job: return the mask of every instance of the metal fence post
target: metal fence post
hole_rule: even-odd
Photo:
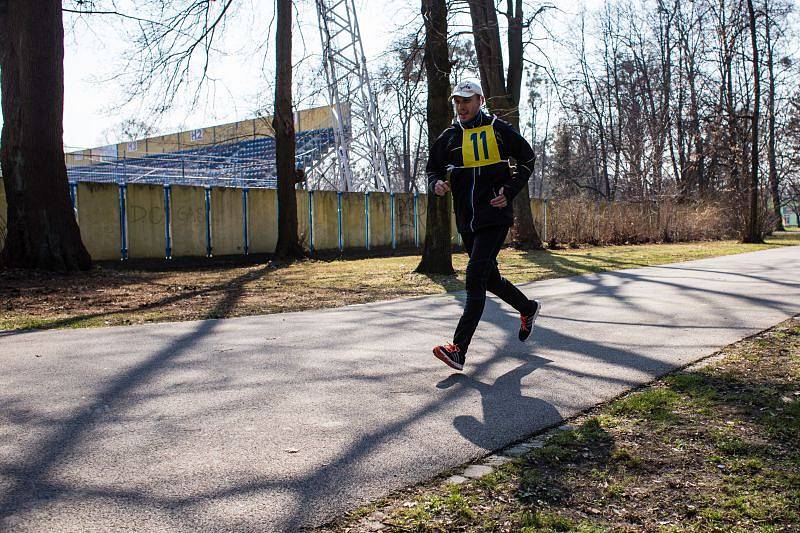
[[[370,250],[370,217],[369,190],[365,194],[365,244],[366,250]]]
[[[391,227],[392,249],[396,249],[396,229],[395,206],[395,197],[394,192],[390,192],[390,211]]]
[[[249,254],[249,209],[248,204],[249,189],[245,186],[242,190],[242,211],[243,247],[245,256]]]
[[[126,209],[127,191],[126,184],[121,183],[118,185],[119,191],[119,205],[120,227],[120,246],[121,260],[125,260],[128,258],[127,237],[127,216]]]
[[[171,224],[171,186],[168,184],[164,186],[164,202],[165,224],[165,255],[166,259],[171,259]]]
[[[314,221],[313,210],[313,191],[309,189],[308,194],[308,214],[309,236],[309,246],[310,252],[314,253],[314,236],[313,225]]]
[[[414,233],[415,245],[418,249],[419,245],[419,238],[418,215],[418,192],[415,192],[413,198],[413,221]]]
[[[211,188],[206,186],[205,191],[205,201],[206,223],[206,245],[207,257],[212,257],[212,244],[211,221]]]
[[[343,230],[342,223],[342,192],[338,190],[337,194],[338,214],[338,239],[339,251],[342,252],[344,248]]]

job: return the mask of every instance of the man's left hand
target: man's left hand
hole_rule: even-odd
[[[503,208],[508,205],[508,201],[506,197],[503,192],[504,188],[502,186],[499,191],[497,196],[491,200],[490,199],[490,204],[494,207],[499,208]]]

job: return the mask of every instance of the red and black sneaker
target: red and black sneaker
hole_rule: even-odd
[[[443,362],[452,368],[460,371],[463,369],[463,365],[465,361],[465,355],[457,344],[448,344],[443,346],[437,346],[433,348],[433,354]]]
[[[521,323],[518,336],[519,340],[524,342],[531,334],[533,325],[539,313],[541,306],[538,300],[530,300],[534,306],[533,312],[527,315],[523,314],[520,315],[520,319]]]

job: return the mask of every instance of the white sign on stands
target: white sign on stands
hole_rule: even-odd
[[[138,143],[137,141],[127,142],[127,152],[134,152],[138,151]]]
[[[74,159],[75,161],[79,161],[83,160],[83,153],[74,153]]]
[[[203,136],[203,130],[201,129],[196,129],[191,131],[190,137],[192,141],[197,141],[202,140]]]
[[[92,149],[92,154],[95,156],[99,156],[95,159],[98,161],[113,161],[117,159],[117,145],[110,145],[104,146],[98,148]]]

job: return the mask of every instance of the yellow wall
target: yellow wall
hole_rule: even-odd
[[[277,242],[277,191],[273,189],[250,189],[248,195],[248,225],[249,253],[273,253]]]
[[[165,257],[165,227],[164,204],[164,189],[162,185],[128,185],[127,190],[127,201],[126,206],[128,230],[128,255],[132,258]]]
[[[245,129],[239,127],[239,123],[222,124],[215,127],[215,134],[216,143],[220,144],[236,142],[242,140],[243,136],[247,136],[247,133]],[[252,128],[250,131],[250,136],[252,136]]]
[[[325,128],[329,128],[333,126],[333,117],[329,107],[327,106],[311,109],[300,112],[298,123],[296,126],[297,131],[308,131]]]
[[[95,260],[120,259],[119,188],[113,184],[80,183],[78,187],[78,220],[85,245]],[[163,257],[165,251],[163,190],[161,186],[129,185],[127,189],[128,247],[130,257]],[[171,186],[172,256],[204,256],[206,252],[205,190],[201,187]],[[242,190],[237,188],[214,188],[211,197],[213,255],[243,254],[244,250],[242,230]],[[250,189],[248,197],[248,234],[251,253],[273,253],[277,240],[277,191],[273,189]],[[314,249],[321,250],[338,250],[338,204],[336,191],[315,191],[313,195],[314,219]],[[342,193],[343,242],[345,249],[365,249],[365,201],[363,193]],[[390,196],[386,193],[370,193],[370,245],[377,248],[391,246]],[[413,194],[395,194],[396,237],[399,246],[414,246]],[[298,233],[302,244],[308,249],[308,191],[298,190],[296,194]],[[418,195],[419,246],[424,245],[427,203],[427,195]],[[531,204],[537,229],[543,234],[543,202],[533,199]],[[5,217],[5,195],[0,189],[0,224]],[[453,227],[453,243],[460,243],[459,236]]]
[[[119,204],[119,189],[116,184],[94,183],[79,183],[77,192],[78,220],[82,240],[89,253],[94,260],[107,260],[120,259],[121,255]]]
[[[206,237],[205,192],[202,187],[172,186],[171,191],[172,254],[174,257],[183,256],[206,256]]]
[[[274,137],[274,131],[271,122],[273,117],[259,117],[254,119],[253,119],[255,126],[255,133],[257,137]]]
[[[365,248],[365,212],[364,195],[361,193],[342,193],[342,211],[344,248]]]
[[[313,191],[314,225],[314,246],[315,250],[338,250],[339,245],[338,234],[338,203],[336,191]]]
[[[418,226],[420,248],[424,246],[427,221],[427,194],[419,194],[417,203],[418,211]]]
[[[413,246],[415,242],[414,229],[414,194],[398,193],[395,196],[395,212],[396,238],[398,246]]]
[[[244,253],[243,241],[242,202],[242,190],[237,188],[213,188],[211,194],[212,245],[212,252],[214,256],[240,254]]]
[[[389,193],[372,192],[369,196],[369,205],[370,211],[369,215],[370,225],[370,248],[391,246],[392,242],[391,229],[391,202]]]

